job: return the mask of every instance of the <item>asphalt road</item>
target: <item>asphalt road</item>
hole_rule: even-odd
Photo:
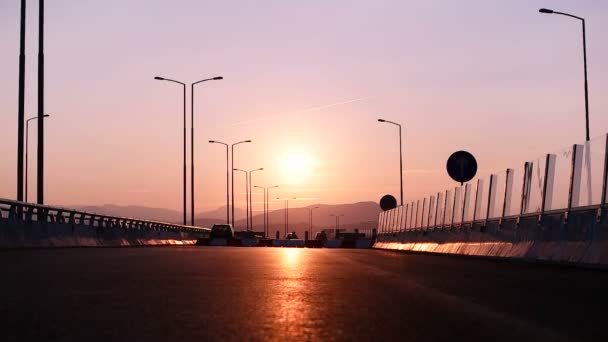
[[[275,248],[181,247],[155,247],[151,248],[67,249],[0,251],[1,278],[0,337],[1,341],[24,340],[63,340],[86,341],[210,340],[383,341],[453,341],[457,340],[512,341],[608,340],[608,330],[605,326],[608,308],[608,272],[592,271],[561,267],[370,250],[343,250]]]

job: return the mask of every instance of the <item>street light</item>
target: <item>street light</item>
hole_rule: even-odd
[[[191,84],[191,161],[191,221],[191,225],[194,226],[194,218],[195,214],[194,203],[194,181],[195,177],[194,166],[194,86],[200,83],[208,81],[221,80],[224,78],[220,76],[211,78],[205,79],[195,82]],[[226,222],[229,223],[229,221]]]
[[[586,38],[585,19],[577,16],[544,8],[539,9],[539,13],[550,14],[557,14],[562,15],[581,20],[582,24],[583,47],[584,69],[584,81],[585,103],[585,108],[586,130],[586,141],[590,141],[589,109],[588,92],[587,69],[587,61],[586,42]]]
[[[239,171],[244,173],[245,175],[246,182],[245,187],[246,207],[246,230],[248,230],[249,226],[249,210],[248,191],[248,178],[247,171],[239,169],[233,168],[233,171]],[[233,219],[234,221],[234,216]]]
[[[249,199],[250,203],[249,207],[250,213],[250,230],[254,231],[253,230],[253,211],[252,192],[252,173],[258,171],[262,171],[265,169],[261,168],[257,168],[259,169],[250,170],[249,173]]]
[[[336,232],[338,232],[339,228],[339,217],[343,217],[344,215],[345,214],[340,214],[338,215],[334,214],[330,214],[330,216],[335,216],[336,218]]]
[[[232,186],[231,191],[232,189],[232,200],[231,198],[232,204],[232,225],[234,228],[235,220],[235,210],[234,189],[234,146],[239,144],[246,143],[250,143],[253,141],[249,140],[244,140],[246,141],[242,141],[235,143],[234,142],[231,146],[231,157],[232,169],[233,167],[231,174]]]
[[[310,207],[309,210],[309,237],[312,237],[312,233],[313,221],[312,211],[319,208],[319,206],[314,206],[316,207]]]
[[[278,197],[275,199],[280,200],[284,200],[284,212],[285,228],[284,226],[285,232],[285,237],[287,236],[288,232],[288,228],[289,216],[288,214],[289,206],[288,204],[290,199],[296,200],[298,198],[292,197],[294,198],[288,198],[282,199]]]
[[[276,186],[265,187],[259,186],[254,186],[255,188],[259,188],[263,189],[264,193],[264,231],[265,237],[268,236],[269,219],[267,218],[269,217],[268,212],[269,207],[268,202],[268,193],[269,189],[278,187],[278,185],[274,185]]]
[[[225,146],[226,148],[226,223],[228,224],[230,223],[230,219],[229,196],[229,158],[228,154],[229,154],[228,144],[218,141],[210,140],[209,143],[221,144]],[[194,207],[192,207],[192,211],[194,211]],[[193,182],[193,178],[192,178],[192,184]],[[194,223],[191,224],[194,225]]]
[[[30,118],[26,120],[26,124],[25,145],[25,202],[28,202],[28,150],[29,152],[28,145],[29,127],[29,123],[31,120],[40,119],[38,118],[40,117],[36,116]],[[44,118],[51,116],[48,114],[46,114],[42,117]]]
[[[402,129],[400,124],[390,121],[382,119],[378,119],[378,122],[385,123],[389,123],[395,125],[399,127],[399,142],[400,164],[400,200],[402,206],[403,204],[403,170],[402,139],[402,132],[401,134]]]
[[[186,214],[187,216],[186,209],[186,84],[178,81],[156,76],[158,77],[154,77],[155,80],[166,81],[175,83],[183,85],[183,224],[186,225],[187,223]]]
[[[265,170],[262,168],[260,168],[248,171],[240,169],[234,168],[232,169],[235,171],[240,171],[245,173],[246,179],[246,199],[247,205],[246,209],[247,213],[247,230],[249,231],[251,224],[251,228],[253,228],[252,219],[252,217],[250,217],[250,213],[252,213],[251,206],[252,208],[252,203],[250,203],[251,197],[251,174],[252,172]]]

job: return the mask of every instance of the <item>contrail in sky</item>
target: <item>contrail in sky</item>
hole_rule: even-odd
[[[374,98],[377,96],[367,96],[363,97],[329,104],[306,108],[290,112],[286,112],[274,115],[259,117],[254,119],[242,121],[232,124],[232,126],[237,126],[271,119],[288,115],[298,114],[303,113],[321,110],[333,107],[362,101]]]

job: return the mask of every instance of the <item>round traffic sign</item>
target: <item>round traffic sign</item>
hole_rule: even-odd
[[[477,171],[477,163],[473,155],[466,151],[457,151],[451,155],[448,159],[447,164],[447,171],[450,177],[456,181],[461,183],[467,182],[472,179],[475,175]]]
[[[380,201],[380,206],[383,211],[384,211],[396,208],[397,204],[397,201],[394,196],[390,195],[386,194],[388,195],[383,196]]]

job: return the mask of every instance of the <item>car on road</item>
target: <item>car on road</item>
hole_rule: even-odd
[[[210,235],[210,239],[232,239],[234,236],[234,232],[233,227],[229,224],[214,224],[211,229]]]
[[[299,239],[297,235],[294,230],[294,232],[288,233],[286,237],[287,240],[295,240]]]
[[[315,240],[320,241],[326,241],[327,239],[327,233],[326,235],[325,231],[319,231],[321,232],[317,232],[315,236]]]

